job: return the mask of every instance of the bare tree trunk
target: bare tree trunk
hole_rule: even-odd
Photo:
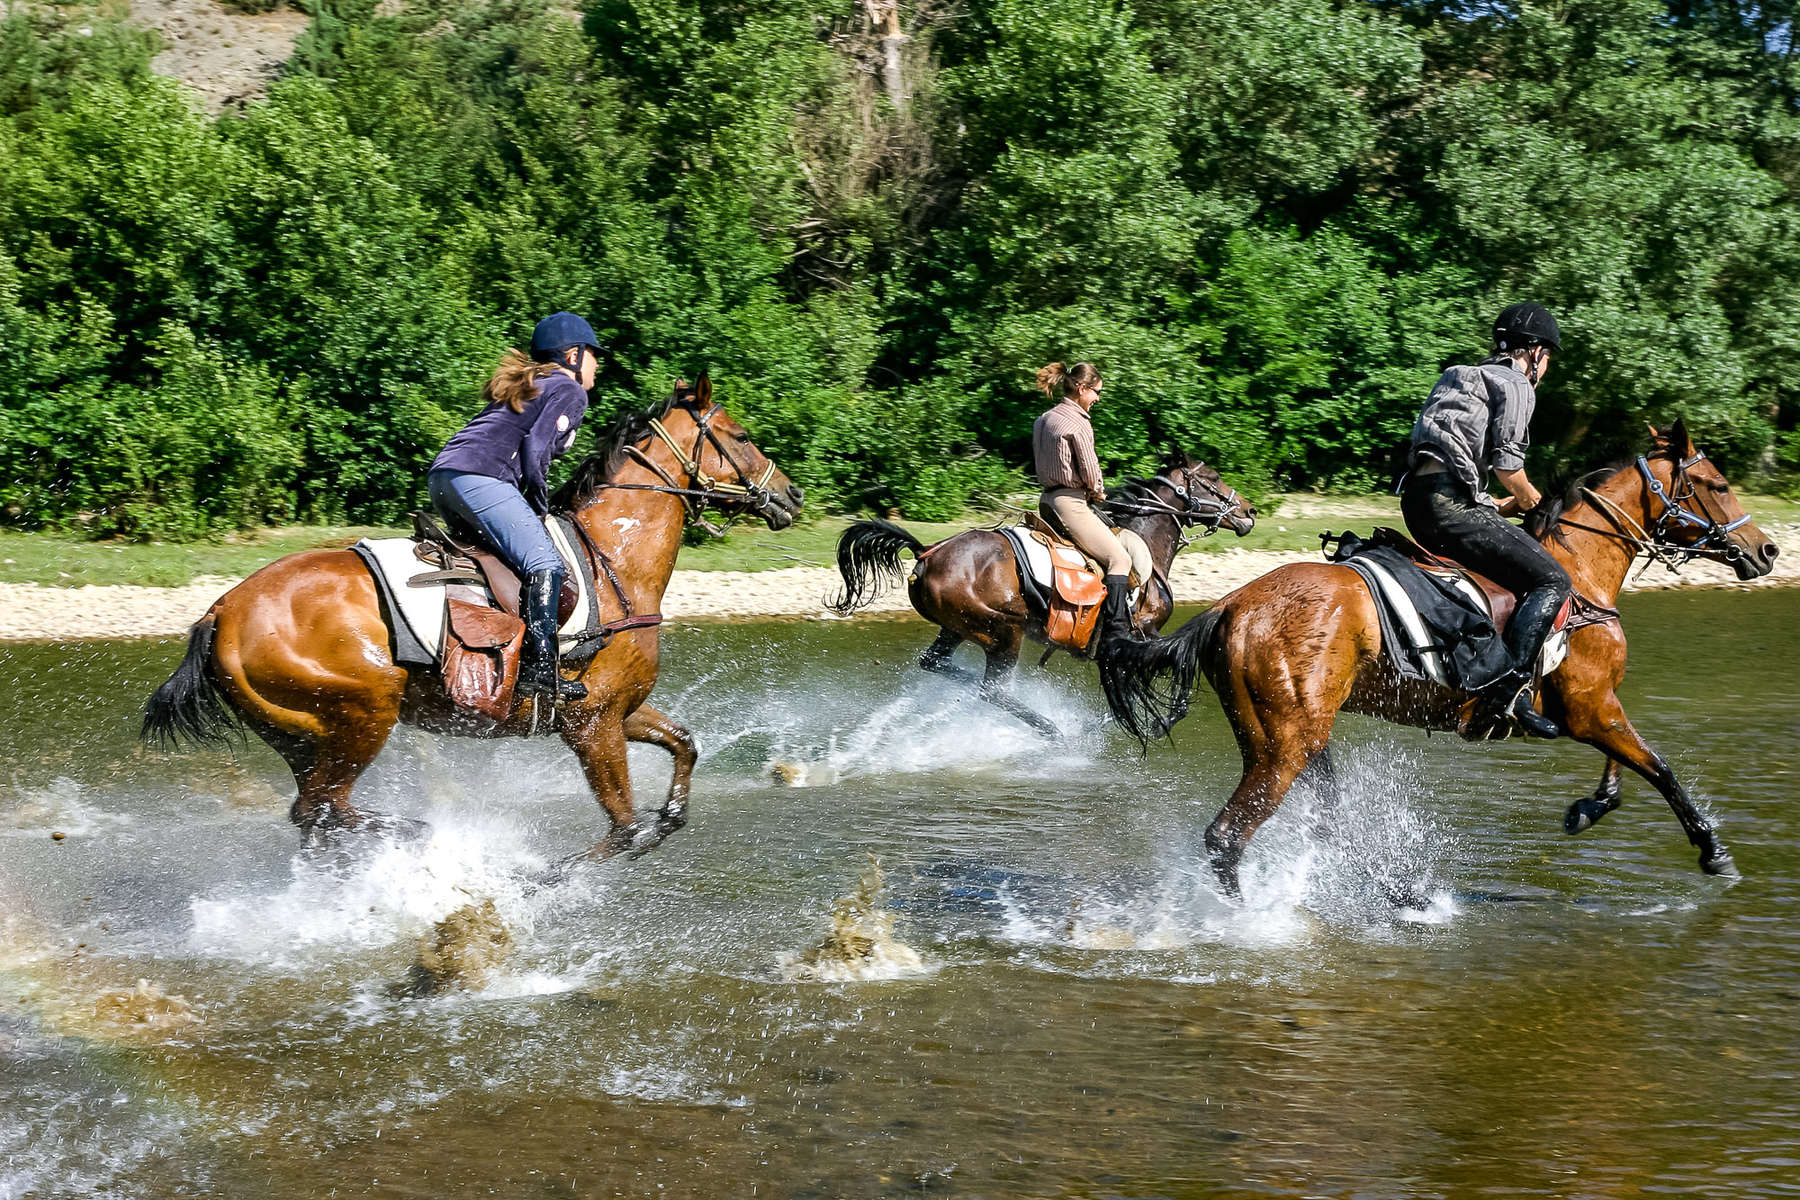
[[[901,29],[898,8],[898,0],[865,0],[871,23],[882,30],[880,42],[884,60],[883,71],[884,89],[897,112],[905,110],[907,98],[903,70],[902,49],[910,39]]]

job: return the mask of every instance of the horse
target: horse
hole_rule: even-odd
[[[225,593],[192,629],[184,660],[147,703],[142,737],[162,743],[228,744],[244,727],[260,735],[291,767],[298,790],[289,814],[307,846],[321,846],[345,830],[411,836],[424,832],[423,824],[354,807],[350,790],[400,722],[446,733],[517,737],[554,723],[612,824],[607,835],[580,858],[601,859],[626,849],[639,856],[685,825],[696,749],[690,732],[647,703],[659,673],[659,632],[653,620],[619,632],[579,670],[589,696],[557,707],[554,722],[539,722],[528,698],[499,726],[476,731],[452,708],[437,670],[396,665],[376,583],[360,558],[351,550],[312,550],[279,558]],[[602,437],[601,450],[583,461],[551,500],[553,509],[568,513],[616,574],[616,584],[595,588],[603,604],[613,591],[638,615],[658,614],[686,525],[709,512],[757,514],[775,531],[791,526],[805,496],[712,398],[710,383],[703,378],[647,412],[627,412]],[[671,753],[674,769],[666,801],[651,820],[640,822],[634,809],[627,768],[627,742],[651,743]]]
[[[1009,686],[1024,638],[1047,644],[1044,619],[1027,607],[1013,545],[1004,535],[992,530],[969,530],[928,546],[899,526],[878,519],[854,523],[840,537],[837,558],[844,591],[828,606],[846,616],[871,602],[881,581],[901,582],[905,577],[898,555],[905,549],[916,558],[907,593],[916,611],[942,630],[919,660],[926,671],[974,681],[950,661],[961,642],[974,642],[986,655],[979,695],[1047,736],[1058,735],[1058,728],[1011,696]],[[1255,508],[1224,482],[1215,470],[1182,451],[1171,451],[1154,477],[1127,481],[1101,504],[1121,528],[1141,536],[1152,558],[1152,579],[1144,580],[1132,618],[1138,631],[1157,631],[1173,612],[1174,600],[1167,573],[1175,555],[1199,536],[1210,536],[1225,524],[1241,537],[1255,526]],[[1185,532],[1199,526],[1200,535]]]
[[[1323,563],[1284,565],[1239,588],[1167,638],[1123,645],[1101,672],[1111,710],[1145,748],[1185,716],[1197,675],[1203,672],[1226,713],[1243,759],[1243,776],[1204,838],[1211,865],[1228,897],[1240,896],[1238,865],[1248,842],[1303,774],[1321,787],[1326,804],[1336,796],[1328,745],[1336,715],[1345,710],[1429,730],[1455,730],[1469,695],[1426,680],[1403,680],[1385,660],[1376,605],[1361,577],[1346,566]],[[1601,751],[1606,761],[1597,790],[1568,806],[1564,831],[1579,834],[1619,806],[1621,774],[1627,766],[1652,784],[1669,804],[1708,875],[1737,875],[1733,860],[1666,760],[1635,732],[1616,694],[1626,666],[1626,640],[1614,605],[1628,570],[1641,553],[1673,565],[1697,557],[1728,563],[1743,581],[1772,571],[1778,548],[1745,515],[1725,478],[1694,446],[1682,421],[1656,430],[1648,453],[1589,474],[1534,515],[1533,532],[1570,575],[1576,594],[1567,656],[1539,688],[1538,705],[1574,738]]]

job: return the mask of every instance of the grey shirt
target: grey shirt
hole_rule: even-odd
[[[1506,358],[1473,366],[1451,366],[1439,379],[1414,426],[1411,437],[1410,465],[1416,469],[1422,455],[1440,460],[1465,485],[1474,500],[1491,505],[1495,502],[1486,490],[1489,470],[1523,470],[1529,439],[1529,424],[1535,408],[1535,392],[1529,380]]]

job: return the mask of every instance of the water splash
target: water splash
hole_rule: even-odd
[[[407,981],[396,988],[401,994],[419,997],[450,988],[481,989],[512,954],[514,941],[491,896],[476,903],[465,904],[437,922],[430,934],[421,939],[415,961]]]
[[[917,951],[894,938],[894,914],[878,905],[885,881],[878,859],[872,854],[854,892],[838,900],[832,908],[830,932],[818,946],[798,957],[789,956],[782,964],[783,977],[792,981],[848,982],[891,979],[924,971],[925,963]]]

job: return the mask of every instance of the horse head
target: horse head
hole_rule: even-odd
[[[1652,448],[1634,463],[1644,506],[1643,527],[1654,544],[1684,557],[1703,557],[1730,564],[1741,581],[1768,575],[1778,554],[1778,547],[1745,513],[1723,474],[1693,443],[1682,419],[1665,429],[1652,428]]]
[[[697,519],[701,509],[713,509],[732,515],[749,512],[761,517],[773,531],[790,527],[804,504],[804,492],[754,444],[746,430],[714,398],[710,377],[703,374],[694,384],[679,380],[664,414],[651,430],[676,457],[680,485],[693,493],[691,508]]]
[[[1221,525],[1227,526],[1238,536],[1244,536],[1254,528],[1256,515],[1254,506],[1226,483],[1216,470],[1195,456],[1179,449],[1172,449],[1164,459],[1159,475],[1178,489],[1176,503],[1185,502],[1187,511],[1198,516],[1215,530]]]

